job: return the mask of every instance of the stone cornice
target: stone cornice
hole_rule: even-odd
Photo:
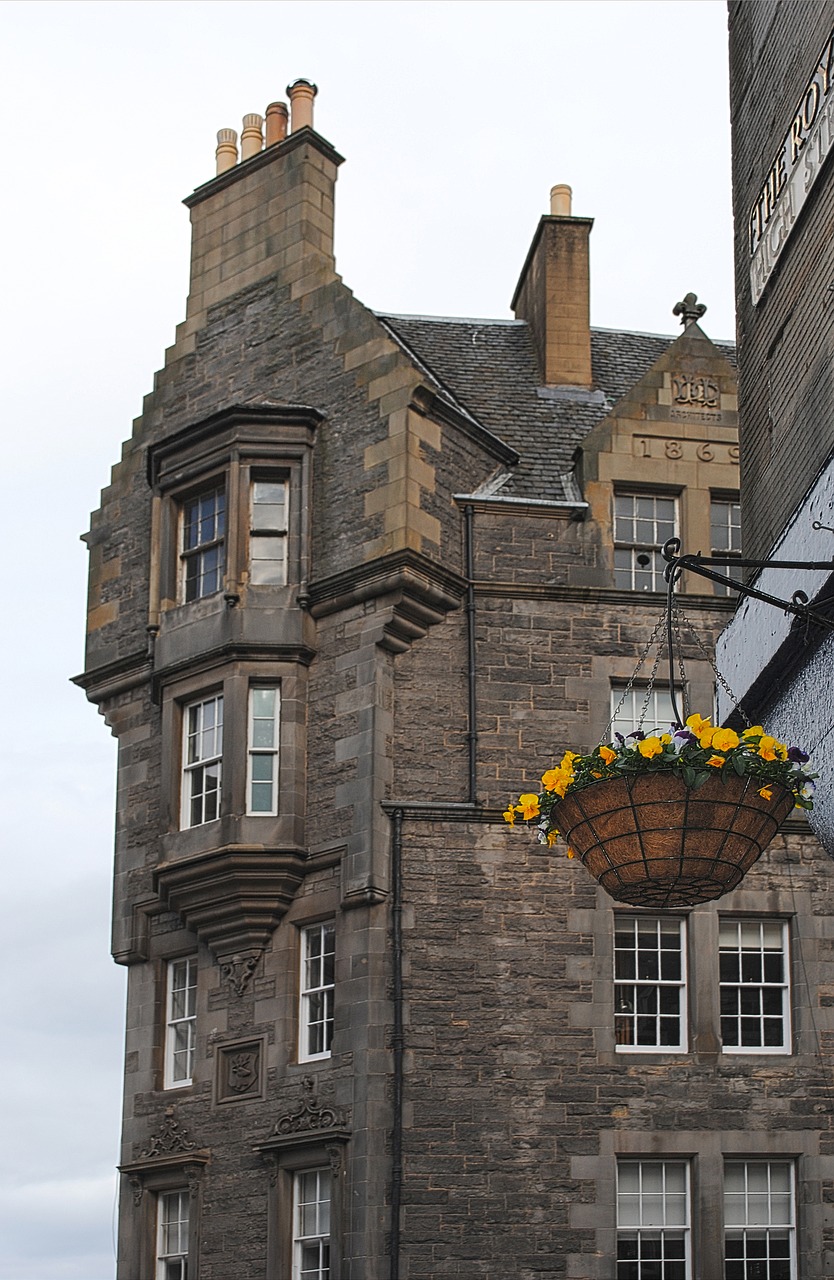
[[[448,612],[458,607],[466,589],[465,579],[413,551],[403,550],[351,568],[338,574],[311,583],[308,592],[308,608],[314,618],[324,617],[372,600],[380,600],[381,608],[377,640],[382,647],[394,653],[405,652],[415,639],[424,638],[430,627],[441,622]]]
[[[629,606],[652,616],[661,612],[666,598],[666,592],[644,593],[606,587],[548,583],[535,584],[481,580],[476,580],[473,586],[477,597],[488,598],[493,597],[519,599],[568,601],[576,603],[585,603]],[[735,607],[735,601],[727,597],[681,594],[677,598],[682,610],[711,611],[721,614],[731,614]]]
[[[188,196],[183,199],[183,203],[186,207],[191,208],[221,191],[235,184],[240,178],[267,166],[283,156],[305,144],[309,144],[338,167],[345,160],[328,141],[311,128],[305,127],[291,134],[281,142],[262,150],[252,157],[237,164],[231,169],[211,179],[197,188]]]
[[[148,482],[153,487],[157,482],[160,471],[168,458],[222,432],[249,425],[266,424],[270,426],[282,426],[296,433],[297,443],[312,446],[314,429],[324,420],[325,415],[312,406],[293,404],[273,404],[256,403],[231,405],[209,416],[190,423],[149,445],[147,453]]]
[[[263,663],[297,663],[308,667],[315,657],[318,650],[303,644],[277,645],[231,641],[200,653],[194,657],[185,658],[178,662],[154,668],[153,673],[154,688],[157,693],[160,687],[183,675],[197,675],[236,662]]]
[[[89,700],[97,704],[101,703],[140,686],[150,680],[152,672],[152,662],[147,652],[144,648],[141,653],[134,653],[118,659],[112,662],[92,667],[82,673],[71,678],[71,682],[84,690]]]

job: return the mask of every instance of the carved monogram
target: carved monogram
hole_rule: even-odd
[[[695,405],[701,408],[715,409],[720,408],[720,390],[717,384],[711,379],[703,377],[692,377],[682,374],[673,374],[672,379],[673,400],[675,404],[690,405]]]

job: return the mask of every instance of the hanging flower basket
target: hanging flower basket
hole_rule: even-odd
[[[540,841],[553,845],[559,833],[612,898],[635,906],[654,907],[690,906],[722,896],[736,887],[795,806],[812,808],[813,776],[801,768],[808,758],[800,749],[787,747],[755,726],[740,737],[733,730],[717,729],[701,716],[690,716],[685,729],[647,735],[640,732],[599,747],[588,757],[567,752],[559,766],[543,774],[541,795],[525,794],[505,812],[505,820],[514,824],[518,815],[535,827]]]

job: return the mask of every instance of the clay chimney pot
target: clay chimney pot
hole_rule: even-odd
[[[313,101],[318,91],[316,85],[305,79],[299,79],[287,88],[287,93],[290,99],[291,115],[291,132],[293,133],[304,127],[313,128]]]
[[[280,142],[287,136],[288,120],[288,108],[284,102],[273,102],[266,108],[266,135],[265,144],[267,148]]]
[[[259,153],[263,147],[263,118],[260,114],[252,113],[244,116],[241,137],[241,160],[244,161]]]
[[[220,129],[217,134],[216,163],[216,174],[219,175],[234,167],[238,161],[237,134],[234,129]]]
[[[572,204],[572,188],[566,184],[557,184],[551,188],[550,197],[550,208],[551,216],[570,217]]]

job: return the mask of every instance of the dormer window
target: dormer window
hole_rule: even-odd
[[[224,485],[219,485],[206,490],[184,501],[182,505],[181,528],[181,599],[187,603],[212,594],[222,589],[225,563],[226,499]]]

